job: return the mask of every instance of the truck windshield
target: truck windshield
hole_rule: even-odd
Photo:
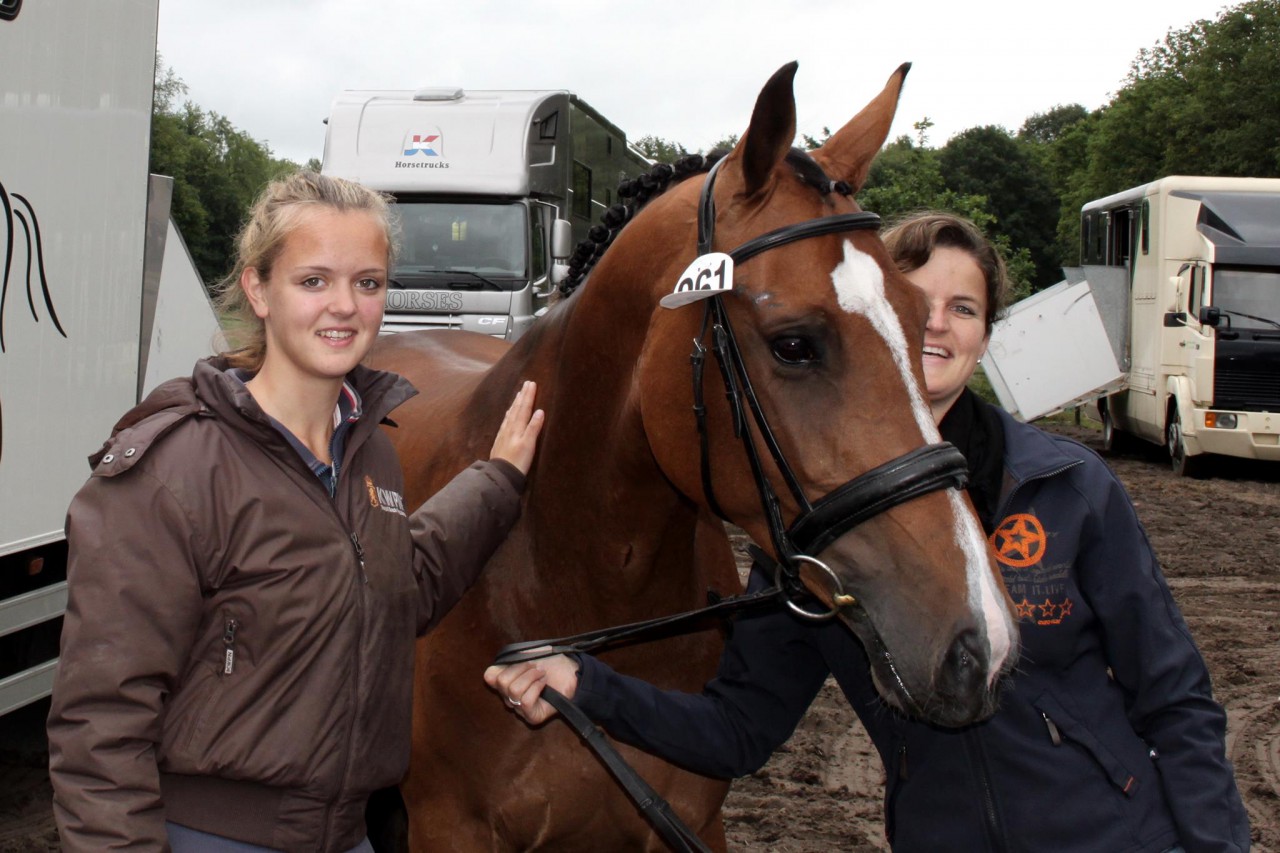
[[[471,273],[486,279],[519,277],[527,279],[527,244],[529,232],[525,207],[518,203],[501,204],[403,200],[397,204],[402,226],[402,246],[396,267],[396,275],[458,272]]]
[[[1255,329],[1274,329],[1280,326],[1280,270],[1270,268],[1216,267],[1214,272],[1213,289],[1213,305],[1230,314],[1232,321],[1232,328],[1236,330]]]

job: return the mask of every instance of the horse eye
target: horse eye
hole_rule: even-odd
[[[803,337],[790,336],[777,338],[772,341],[771,347],[774,357],[782,363],[790,365],[797,365],[809,363],[818,360],[818,354],[811,341]]]

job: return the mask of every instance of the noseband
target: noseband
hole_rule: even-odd
[[[712,512],[726,519],[713,491],[702,380],[707,348],[702,342],[710,332],[711,344],[723,381],[732,416],[735,436],[743,442],[768,525],[778,564],[776,579],[786,590],[783,600],[798,615],[815,620],[829,620],[845,607],[856,605],[856,599],[845,592],[835,572],[815,557],[831,543],[863,521],[924,494],[950,487],[965,488],[969,471],[963,454],[947,441],[918,448],[859,475],[811,503],[778,444],[753,387],[721,296],[718,292],[706,298],[702,326],[691,353],[694,406],[701,446],[701,473],[703,489]],[[870,211],[827,216],[779,228],[751,239],[727,253],[736,265],[763,252],[804,239],[849,231],[879,229],[881,218]],[[813,565],[833,582],[832,607],[829,612],[816,613],[798,605],[794,599],[804,593],[798,575],[801,563]],[[765,472],[759,451],[746,424],[748,409],[759,434],[800,511],[790,526],[785,526],[778,497]],[[715,218],[713,187],[722,159],[710,171],[702,187],[698,210],[698,253],[700,257],[713,251]]]

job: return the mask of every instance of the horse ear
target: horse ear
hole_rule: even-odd
[[[799,64],[793,61],[779,69],[764,86],[756,102],[749,127],[731,156],[740,159],[744,183],[744,194],[749,198],[764,186],[773,169],[789,150],[796,135],[796,116],[792,82]]]
[[[891,76],[881,93],[843,127],[830,137],[824,145],[812,153],[829,174],[848,183],[856,193],[866,180],[872,161],[886,140],[895,114],[902,84],[912,64],[904,63]]]

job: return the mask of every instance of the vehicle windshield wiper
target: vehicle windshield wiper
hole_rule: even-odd
[[[1280,322],[1264,317],[1254,315],[1219,307],[1219,309],[1222,313],[1253,320],[1260,322],[1267,323],[1280,329]]]
[[[443,277],[460,276],[471,276],[496,291],[505,291],[502,286],[493,280],[471,270],[459,269],[439,269],[427,267],[417,268],[400,268],[399,272],[403,276]],[[390,282],[391,287],[397,289],[404,289],[405,285],[399,277],[391,277]]]

